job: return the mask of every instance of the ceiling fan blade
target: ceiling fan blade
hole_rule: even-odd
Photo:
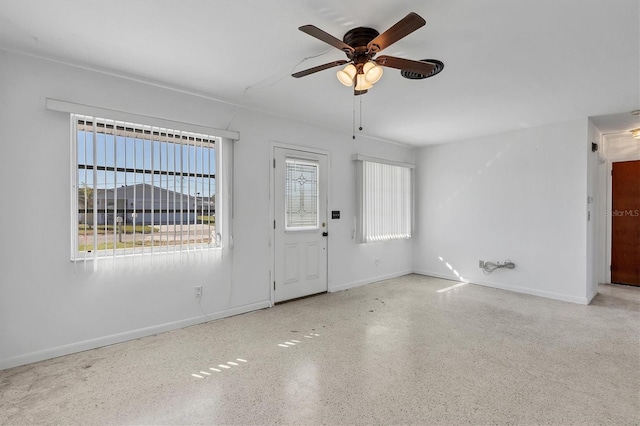
[[[427,62],[422,61],[418,61],[383,55],[373,60],[379,65],[408,71],[410,71],[425,75],[429,75],[436,66],[435,64]]]
[[[382,50],[413,32],[426,24],[426,21],[416,13],[411,12],[386,31],[378,36],[368,43],[367,48],[369,52],[374,53],[378,52]]]
[[[292,74],[292,77],[299,78],[305,76],[327,69],[346,64],[349,62],[345,60],[338,60],[332,62],[321,65],[314,67],[301,71]]]
[[[333,36],[318,28],[312,25],[305,25],[300,27],[299,26],[299,30],[326,43],[343,51],[348,54],[354,53],[354,48]]]

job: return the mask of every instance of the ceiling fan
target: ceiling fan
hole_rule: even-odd
[[[299,30],[343,51],[346,55],[348,60],[338,60],[294,73],[292,77],[299,78],[327,69],[346,64],[345,68],[337,72],[338,80],[346,86],[354,86],[354,95],[360,95],[366,93],[381,77],[383,73],[382,67],[388,67],[401,70],[402,75],[411,79],[418,79],[430,77],[440,72],[445,65],[440,61],[429,59],[419,61],[383,55],[375,58],[377,53],[403,38],[426,24],[425,20],[416,13],[411,12],[386,31],[381,34],[373,28],[359,27],[349,30],[344,36],[342,41],[320,29],[312,25],[300,26]]]

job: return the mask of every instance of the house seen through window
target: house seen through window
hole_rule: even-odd
[[[77,255],[90,253],[99,255],[151,253],[155,251],[171,251],[213,247],[217,245],[215,216],[216,208],[216,137],[183,131],[78,115],[72,115],[75,159],[77,167],[74,178],[74,217],[77,225],[74,242]]]

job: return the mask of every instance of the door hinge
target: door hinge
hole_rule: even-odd
[[[273,224],[273,228],[276,229],[276,221],[274,220]]]
[[[273,162],[273,168],[276,168],[276,160],[274,157]]]
[[[274,280],[273,284],[273,288],[275,292],[276,287],[276,283]]]
[[[611,264],[609,270],[610,268],[610,273],[612,270],[612,266]]]

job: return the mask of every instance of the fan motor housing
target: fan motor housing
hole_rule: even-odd
[[[363,48],[366,50],[368,43],[374,39],[379,35],[378,31],[372,28],[364,27],[358,27],[350,30],[344,35],[343,40],[344,43],[352,47],[358,51],[358,48]]]

